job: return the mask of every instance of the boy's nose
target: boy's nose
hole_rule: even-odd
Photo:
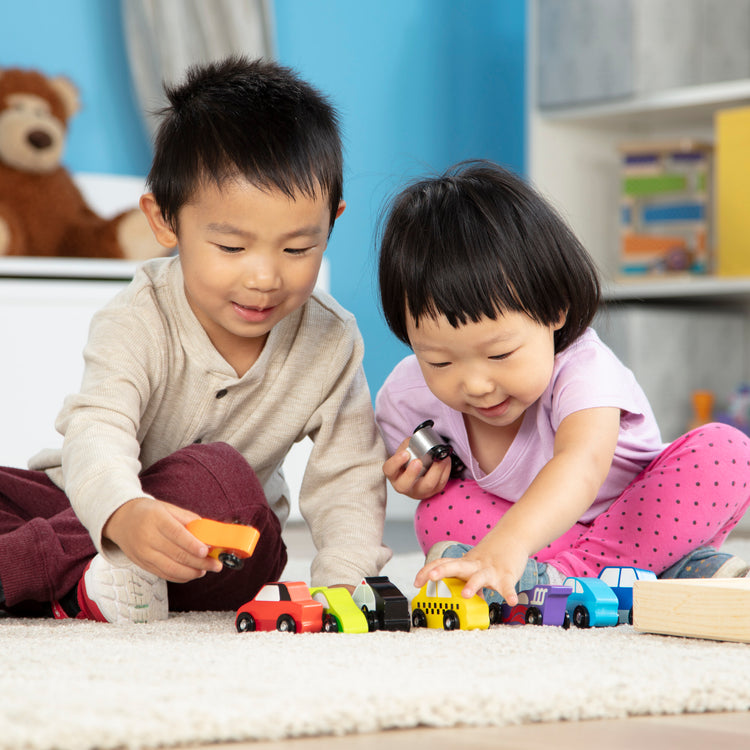
[[[266,260],[256,259],[245,268],[244,281],[245,287],[249,289],[256,289],[262,291],[271,291],[279,287],[280,283],[279,276],[275,264]]]

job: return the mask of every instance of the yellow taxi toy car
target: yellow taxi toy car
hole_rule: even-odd
[[[413,627],[442,628],[446,630],[462,629],[466,630],[477,629],[483,630],[489,628],[490,622],[489,608],[485,600],[478,594],[467,600],[460,594],[466,582],[456,578],[447,578],[437,581],[428,581],[411,601]]]
[[[347,589],[339,587],[315,587],[310,589],[311,597],[322,604],[324,609],[323,622],[323,632],[365,633],[369,632],[367,620],[364,614],[354,601]]]
[[[251,526],[221,522],[204,518],[189,522],[186,527],[195,537],[209,546],[209,551],[208,555],[217,559],[226,567],[232,569],[241,569],[244,559],[252,555],[260,535],[257,529]]]

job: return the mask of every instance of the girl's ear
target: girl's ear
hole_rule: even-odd
[[[139,204],[141,209],[146,217],[157,242],[165,248],[174,248],[178,243],[178,239],[176,233],[166,221],[157,202],[152,193],[147,193],[141,196]]]
[[[565,325],[567,317],[567,309],[566,311],[561,312],[559,317],[557,321],[553,325],[553,330],[557,331],[561,329]]]

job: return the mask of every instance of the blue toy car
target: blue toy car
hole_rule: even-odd
[[[633,585],[636,580],[655,580],[657,577],[653,571],[631,567],[625,567],[607,566],[600,572],[599,578],[613,590],[618,600],[619,622],[632,624],[633,618]]]
[[[568,597],[566,609],[574,626],[581,628],[613,626],[618,624],[618,600],[615,594],[609,586],[598,578],[567,577],[562,584],[571,587],[572,591]]]

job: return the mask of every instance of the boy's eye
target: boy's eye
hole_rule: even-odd
[[[302,248],[285,248],[284,252],[293,255],[300,255],[305,253],[312,249],[312,247],[306,247]]]
[[[431,366],[429,367],[438,368],[436,369],[444,368],[450,365],[452,363],[450,362],[433,362],[431,363],[427,363]]]
[[[223,252],[232,253],[236,253],[241,251],[244,249],[241,247],[235,247],[220,245],[218,245],[219,249],[223,251]]]

